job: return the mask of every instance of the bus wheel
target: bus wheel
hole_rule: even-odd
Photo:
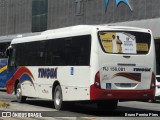
[[[153,103],[156,102],[156,98],[155,100],[148,100],[149,103]]]
[[[117,108],[118,100],[107,100],[105,101],[98,101],[97,104],[98,109],[102,111],[105,110],[103,111],[107,110],[105,111],[111,111],[116,109]]]
[[[62,92],[61,87],[58,85],[57,85],[54,91],[54,105],[57,110],[61,110],[62,109],[62,105],[65,103],[63,103]]]
[[[22,96],[22,90],[20,84],[21,83],[18,83],[16,89],[16,93],[17,101],[20,103],[22,103],[26,101],[26,96]]]

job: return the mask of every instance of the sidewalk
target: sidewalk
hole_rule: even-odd
[[[9,102],[10,105],[6,107],[0,107],[0,116],[2,116],[3,113],[3,116],[7,115],[5,114],[9,114],[13,117],[4,117],[0,117],[0,120],[2,119],[3,120],[99,120],[99,119],[91,117],[61,117],[60,115],[64,113],[62,112],[63,113],[56,111],[58,110],[47,108],[46,107],[44,112],[43,107],[37,106],[33,107],[33,105],[25,104],[21,104],[14,102]],[[57,117],[43,117],[43,114],[45,114],[45,111],[53,114],[59,114],[54,116],[59,116]],[[26,115],[28,116],[28,114],[35,114],[33,113],[38,114],[40,113],[42,117],[26,117],[24,116]],[[18,116],[20,117],[15,117]]]

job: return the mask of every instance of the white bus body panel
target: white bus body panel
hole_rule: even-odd
[[[54,66],[53,67],[49,66],[47,67],[41,66],[37,67],[27,67],[31,72],[32,73],[34,78],[33,81],[33,85],[32,83],[27,81],[27,80],[21,84],[22,86],[23,95],[26,96],[33,97],[37,97],[49,99],[52,99],[52,88],[55,81],[59,81],[60,84],[62,89],[63,96],[63,100],[67,101],[68,100],[89,100],[89,96],[90,74],[90,67],[75,67],[77,66],[72,67]],[[40,68],[48,69],[55,68],[53,69],[57,68],[57,78],[51,79],[53,78],[41,78],[37,76],[39,75],[38,70]],[[73,71],[71,70],[72,68],[73,70]]]
[[[151,36],[151,42],[150,46],[149,53],[144,55],[135,55],[115,54],[107,54],[103,52],[100,45],[98,43],[99,47],[99,65],[101,84],[101,88],[103,89],[122,90],[146,90],[150,89],[150,86],[152,77],[152,73],[156,73],[155,62],[155,50],[153,36]],[[138,32],[143,32],[147,33],[147,32],[152,35],[152,34],[150,31],[146,30],[138,30]],[[121,31],[121,29],[117,30],[116,28],[115,31]],[[136,79],[138,75],[138,77],[140,78]],[[110,89],[110,85],[111,84],[111,86],[111,88]],[[107,85],[109,85],[108,87],[107,89]],[[110,84],[108,84],[106,83],[110,83]]]

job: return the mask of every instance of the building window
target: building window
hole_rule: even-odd
[[[83,15],[83,1],[81,0],[74,0],[75,2],[75,15]]]
[[[43,31],[47,29],[47,24],[48,8],[48,0],[32,0],[32,32],[39,32]]]

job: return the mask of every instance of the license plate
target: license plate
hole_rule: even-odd
[[[120,83],[120,87],[131,87],[131,83]]]

